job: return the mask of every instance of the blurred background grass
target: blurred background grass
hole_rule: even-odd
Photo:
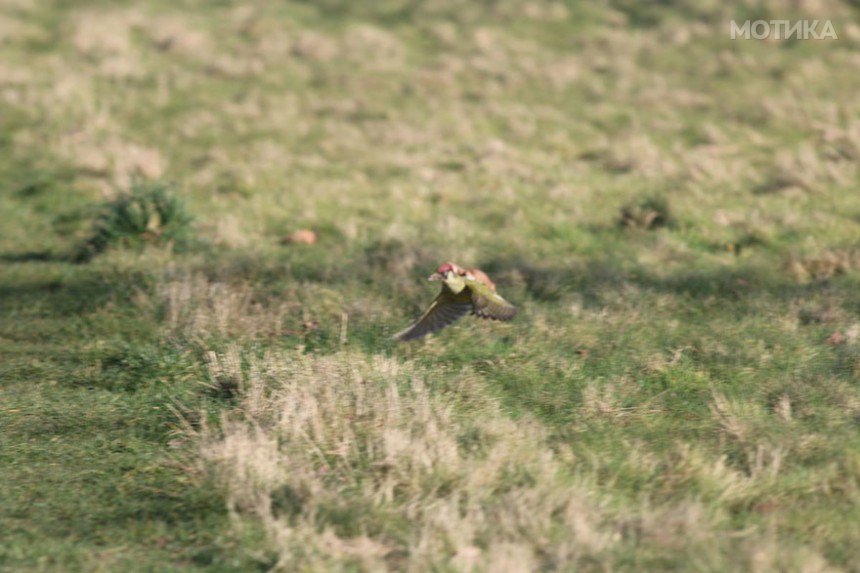
[[[198,432],[226,412],[243,417],[242,383],[212,381],[206,358],[236,349],[249,364],[266,353],[387,355],[426,372],[429,384],[467,416],[452,380],[467,370],[501,415],[542,425],[546,452],[571,449],[563,471],[594,484],[592,493],[612,509],[601,520],[618,538],[574,565],[582,569],[857,570],[860,395],[858,391],[860,84],[860,23],[855,2],[764,2],[447,2],[26,2],[0,2],[0,352],[3,482],[13,486],[0,502],[0,566],[13,570],[266,570],[284,556],[251,515],[227,516],[230,488],[201,460]],[[424,308],[435,292],[422,279],[445,259],[485,268],[522,313],[510,326],[466,321],[427,342],[394,349],[388,338]],[[732,19],[832,19],[839,40],[731,41]],[[168,190],[173,219],[156,208],[118,217],[133,189]],[[315,231],[310,246],[287,239],[301,228]],[[319,526],[336,528],[347,518],[329,515]],[[536,556],[539,569],[563,568]]]

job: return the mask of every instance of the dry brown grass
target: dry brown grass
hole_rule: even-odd
[[[567,450],[550,446],[546,430],[530,419],[511,420],[470,372],[434,372],[390,358],[344,352],[327,356],[272,352],[256,357],[234,345],[223,353],[209,353],[210,376],[217,384],[238,389],[241,398],[237,410],[224,416],[221,426],[202,430],[202,454],[228,489],[228,504],[238,527],[249,520],[261,524],[278,559],[273,571],[293,571],[558,571],[626,568],[612,558],[632,542],[655,552],[683,552],[714,568],[739,566],[752,571],[832,571],[818,553],[806,547],[777,548],[772,530],[748,531],[736,540],[720,535],[730,526],[727,513],[712,503],[693,499],[662,503],[644,493],[638,505],[619,511],[598,481],[576,473],[577,461]],[[780,470],[783,451],[756,437],[751,421],[764,414],[715,393],[712,411],[727,438],[748,445],[746,466],[738,470],[724,458],[714,460],[693,445],[680,442],[665,461],[647,453],[643,445],[630,444],[628,465],[639,472],[654,473],[669,463],[668,485],[695,484],[709,498],[728,505],[764,498]],[[613,397],[613,385],[587,390],[586,407],[597,415],[621,416]],[[791,404],[784,396],[774,409],[781,420],[791,422]]]
[[[212,378],[233,377],[242,391],[240,414],[226,417],[222,429],[207,431],[203,455],[215,464],[228,489],[230,508],[238,515],[253,515],[262,522],[279,556],[277,570],[339,570],[353,563],[363,570],[429,570],[441,567],[462,571],[527,571],[547,568],[570,569],[609,550],[619,537],[607,523],[607,512],[593,488],[572,478],[566,468],[565,455],[547,447],[545,430],[529,420],[510,421],[467,373],[448,375],[444,386],[456,396],[427,386],[432,374],[408,363],[378,356],[369,359],[350,353],[321,357],[271,353],[256,360],[234,348],[210,360]]]
[[[212,281],[199,274],[181,274],[161,282],[158,289],[157,303],[163,304],[165,315],[164,322],[166,333],[172,337],[180,336],[201,344],[214,338],[221,340],[228,339],[250,340],[283,336],[291,332],[288,327],[288,317],[297,315],[296,303],[284,300],[269,304],[258,300],[251,288],[245,283],[231,283]],[[151,305],[152,301],[147,300],[142,303]]]
[[[793,278],[799,282],[804,283],[829,279],[845,274],[860,266],[860,254],[854,249],[824,249],[817,253],[804,256],[791,256],[786,263],[786,269]]]

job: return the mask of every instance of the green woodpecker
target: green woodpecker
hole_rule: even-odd
[[[427,279],[431,281],[442,281],[442,290],[422,316],[412,325],[394,336],[396,341],[407,341],[421,337],[450,325],[467,313],[472,313],[479,317],[500,320],[511,320],[517,315],[517,308],[497,294],[495,285],[484,272],[478,269],[464,269],[452,263],[445,263],[439,269]]]

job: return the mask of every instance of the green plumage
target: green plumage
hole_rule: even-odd
[[[442,290],[421,317],[408,328],[394,336],[396,341],[406,341],[419,338],[448,326],[469,312],[483,318],[498,320],[511,320],[517,315],[517,308],[496,293],[492,287],[472,277],[459,275],[451,271],[441,277],[443,281]]]

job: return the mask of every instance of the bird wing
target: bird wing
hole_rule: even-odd
[[[466,279],[466,283],[467,287],[470,292],[475,314],[482,318],[488,318],[498,320],[511,320],[517,315],[517,308],[495,292],[490,286],[476,280]]]
[[[466,289],[456,295],[444,288],[442,292],[437,296],[422,316],[408,328],[395,335],[394,339],[398,341],[406,341],[418,338],[441,329],[451,324],[469,312],[473,310],[472,297]]]

